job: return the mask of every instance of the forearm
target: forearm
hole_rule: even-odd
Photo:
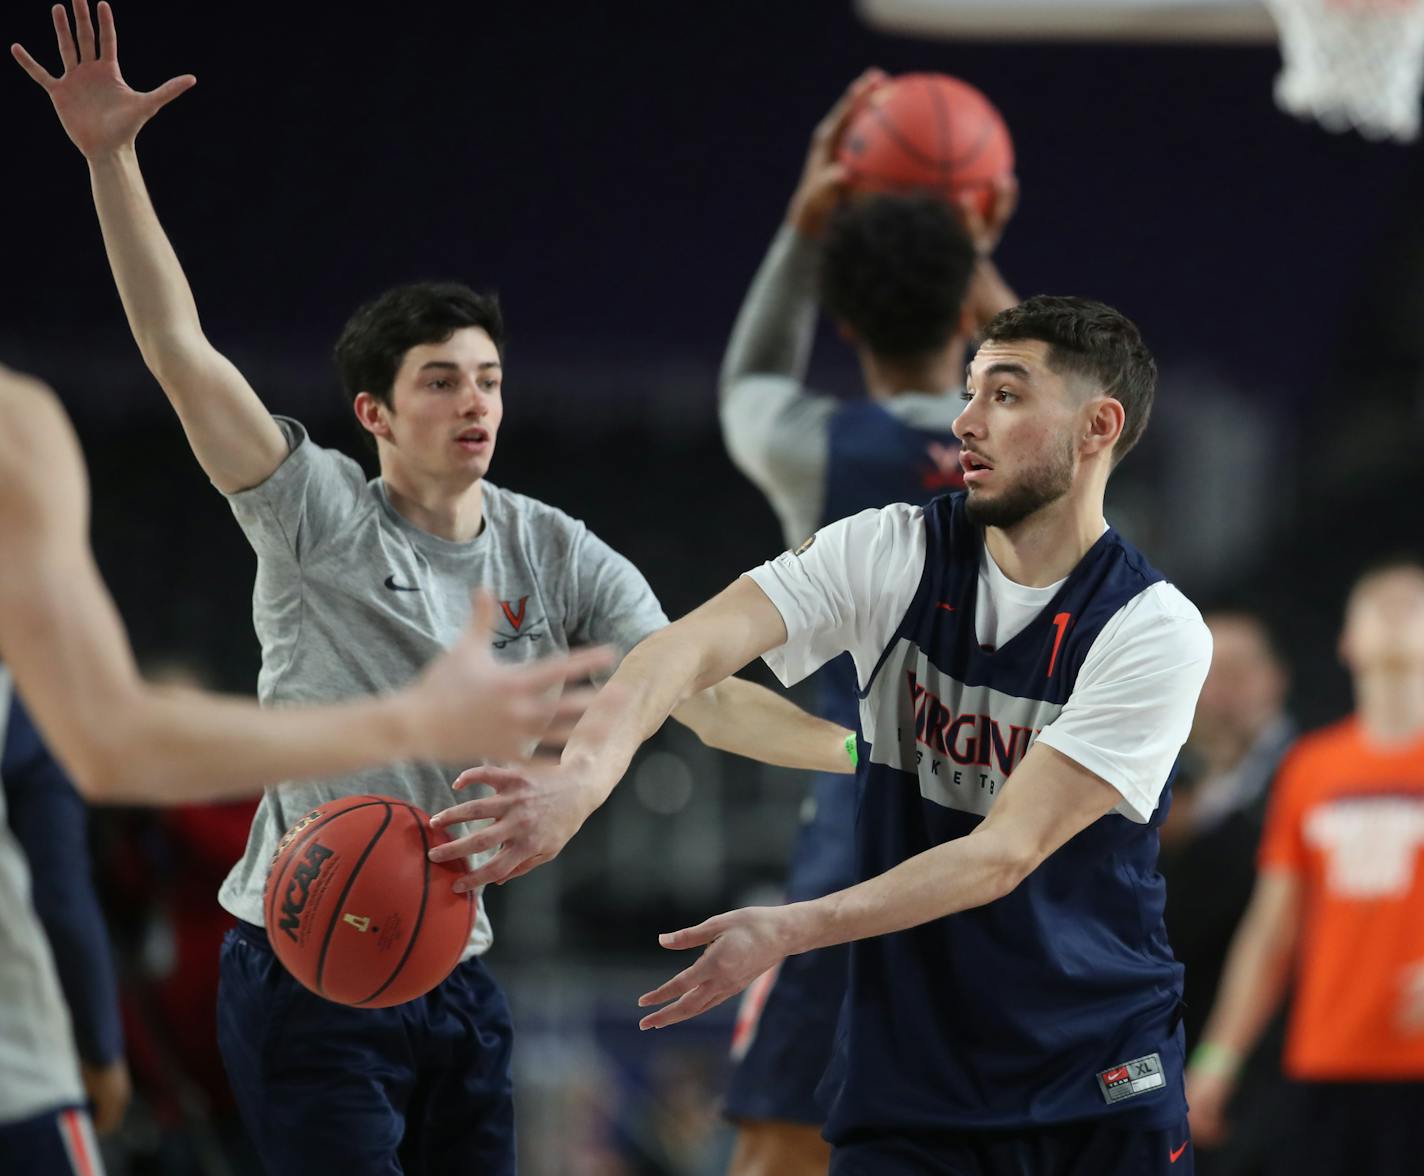
[[[814,338],[817,308],[816,289],[819,246],[788,225],[779,230],[743,301],[724,357],[719,385],[724,402],[740,380],[753,375],[779,375],[803,384]]]
[[[788,908],[798,928],[791,954],[905,930],[955,913],[988,904],[1009,894],[1037,864],[1026,860],[1009,841],[983,826],[975,833],[928,849],[886,872],[852,887]]]
[[[847,728],[808,713],[782,695],[743,679],[731,677],[687,699],[672,712],[672,716],[692,729],[706,746],[778,766],[834,773],[851,773],[854,769],[845,743],[855,734]]]
[[[576,765],[590,789],[590,811],[603,803],[627,768],[637,750],[686,699],[715,683],[694,647],[666,638],[667,629],[651,636],[629,652],[605,688],[597,696],[570,736],[560,760],[567,765]]]
[[[657,730],[678,705],[735,673],[750,661],[786,640],[786,627],[769,599],[749,578],[741,577],[716,597],[677,622],[649,636],[628,654],[572,734],[561,761],[574,769],[589,791],[590,811],[605,800],[626,769],[637,747]]]
[[[1294,945],[1294,932],[1290,926],[1268,925],[1267,920],[1248,914],[1234,937],[1214,1006],[1202,1035],[1202,1042],[1226,1051],[1227,1056],[1239,1060],[1250,1052],[1281,1003],[1287,987]]]
[[[91,187],[109,262],[132,333],[149,367],[156,375],[181,362],[183,343],[203,338],[194,297],[173,248],[159,222],[141,174],[133,144],[90,162]]]
[[[204,337],[191,289],[149,199],[132,146],[90,161],[92,187],[108,256],[132,333],[147,364],[177,412],[195,455],[216,487],[230,493],[259,484],[284,460],[288,451],[284,435],[240,372]]]
[[[80,784],[94,799],[111,802],[183,803],[251,794],[257,787],[287,779],[308,779],[344,774],[395,760],[419,758],[423,751],[417,714],[403,698],[363,699],[311,708],[263,709],[250,701],[140,687],[124,704],[109,707],[88,738],[85,762],[75,765]]]
[[[993,259],[988,256],[982,256],[977,263],[971,281],[968,300],[974,320],[976,333],[982,331],[997,314],[1018,304],[1020,300],[1017,294],[1006,282]]]

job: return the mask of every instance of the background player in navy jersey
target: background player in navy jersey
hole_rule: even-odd
[[[811,901],[733,911],[661,939],[668,948],[708,947],[690,967],[642,999],[645,1029],[675,1024],[721,1003],[788,955],[851,942],[850,987],[827,1084],[832,1173],[1183,1173],[1192,1169],[1182,1077],[1181,974],[1162,929],[1163,885],[1154,865],[1169,783],[1211,655],[1210,635],[1196,609],[1103,520],[1106,479],[1145,428],[1156,384],[1155,364],[1136,327],[1113,309],[1084,299],[1036,297],[995,317],[969,370],[963,410],[955,422],[967,489],[927,504],[870,510],[821,529],[810,542],[757,569],[626,657],[615,678],[627,693],[596,702],[589,715],[617,716],[596,741],[575,730],[562,768],[527,773],[545,811],[562,788],[575,812],[611,791],[637,748],[676,703],[761,654],[784,681],[798,680],[843,651],[852,654],[861,694],[855,886]],[[494,778],[497,794],[436,815],[436,823],[495,818],[458,847],[475,851],[499,843],[518,861],[550,853],[549,837],[529,822],[529,791]]]
[[[0,750],[0,779],[7,822],[24,855],[31,877],[33,903],[51,950],[73,1029],[83,1082],[91,1106],[94,1127],[101,1136],[119,1127],[132,1096],[132,1082],[124,1052],[115,964],[91,864],[89,815],[83,797],[43,741],[20,697],[14,696],[3,728],[3,746]]]
[[[183,76],[144,96],[124,85],[115,55],[112,10],[100,3],[100,38],[93,35],[86,0],[75,0],[76,37],[62,9],[55,10],[64,74],[56,80],[18,48],[21,64],[47,90],[67,134],[86,157],[105,245],[129,322],[145,361],[171,400],[204,472],[225,495],[258,557],[253,619],[264,650],[258,693],[265,703],[336,697],[394,687],[415,675],[462,631],[475,584],[494,590],[503,604],[502,659],[530,660],[546,649],[593,641],[626,651],[667,621],[638,569],[567,514],[487,481],[503,412],[503,320],[498,301],[459,285],[426,283],[390,290],[355,311],[336,346],[337,366],[359,422],[377,446],[381,477],[368,481],[355,460],[313,442],[298,422],[272,416],[243,376],[206,338],[184,274],[148,199],[134,149],[137,133],[160,107],[194,84]],[[451,802],[450,783],[466,764],[431,756],[376,773],[268,791],[259,807],[245,853],[223,884],[218,901],[240,921],[224,946],[218,1034],[236,1099],[269,1172],[386,1172],[398,1165],[429,1172],[512,1173],[515,1153],[510,1071],[512,1027],[503,994],[481,962],[494,937],[482,902],[465,958],[449,978],[421,1000],[384,1010],[351,1009],[314,998],[277,963],[261,926],[265,871],[284,830],[318,803],[356,792],[381,791],[433,811]],[[843,766],[846,731],[749,682],[734,680],[685,701],[675,714],[710,745],[797,768]],[[498,855],[456,889],[517,876],[507,855]],[[563,807],[547,813],[547,832],[571,835],[579,822]]]
[[[498,666],[487,651],[493,603],[487,600],[464,639],[416,681],[383,699],[263,712],[250,702],[146,685],[137,674],[125,633],[88,550],[88,485],[74,434],[54,395],[38,381],[0,370],[0,522],[0,744],[13,688],[18,687],[43,734],[88,800],[124,803],[175,803],[251,793],[288,775],[315,776],[352,771],[412,755],[516,754],[555,721],[576,715],[581,699],[553,700],[550,687],[608,663],[604,653],[557,658],[532,666]],[[102,1176],[102,1166],[92,1138],[73,1032],[52,953],[31,900],[31,878],[21,846],[0,798],[0,1086],[0,1172]]]
[[[740,469],[763,490],[780,520],[788,549],[833,520],[895,502],[920,504],[962,481],[952,423],[958,412],[969,338],[994,314],[1017,301],[987,256],[1012,213],[1017,191],[1011,179],[1001,184],[992,219],[985,223],[971,199],[956,213],[936,197],[879,196],[848,203],[836,150],[847,120],[885,75],[870,70],[855,82],[817,127],[788,213],[746,296],[727,349],[720,380],[720,418],[728,449]],[[829,1158],[814,1093],[828,1061],[845,986],[849,951],[844,945],[792,957],[749,987],[737,1020],[732,1049],[737,1058],[725,1110],[739,1125],[731,1172],[736,1176],[824,1174]],[[841,774],[813,778],[785,889],[789,902],[819,897],[854,883],[854,792]],[[817,394],[805,385],[820,301],[858,355],[867,397],[843,401]],[[858,725],[854,665],[844,654],[818,673],[818,713],[850,728]]]

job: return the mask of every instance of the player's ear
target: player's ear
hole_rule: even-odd
[[[359,423],[364,429],[375,436],[389,438],[391,434],[389,422],[390,410],[386,404],[369,392],[361,391],[354,399],[353,408]]]
[[[1086,414],[1085,428],[1081,442],[1081,450],[1085,455],[1109,451],[1121,435],[1125,421],[1125,412],[1121,402],[1112,397],[1100,396],[1094,398],[1085,406]]]

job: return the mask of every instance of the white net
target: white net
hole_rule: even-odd
[[[1412,140],[1419,136],[1421,92],[1424,87],[1424,0],[1266,0],[1280,31],[1284,67],[1274,87],[1277,102],[1284,110],[1304,118],[1313,117],[1330,130],[1341,131],[1353,128],[1372,139]]]

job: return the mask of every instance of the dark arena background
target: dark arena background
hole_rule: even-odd
[[[1060,37],[1056,28],[911,35],[873,25],[847,0],[664,4],[188,5],[159,0],[116,0],[124,77],[139,89],[191,71],[199,84],[158,115],[138,144],[151,194],[193,286],[208,337],[239,365],[271,409],[301,418],[318,442],[343,448],[373,468],[329,362],[333,340],[356,303],[399,281],[448,277],[500,293],[508,320],[504,421],[490,480],[578,515],[645,573],[671,617],[682,614],[784,546],[765,499],[729,462],[717,424],[717,367],[742,295],[784,214],[815,122],[864,67],[953,73],[988,93],[1012,128],[1022,200],[995,258],[1018,293],[1080,293],[1116,305],[1141,325],[1162,372],[1152,427],[1109,486],[1108,516],[1201,607],[1249,608],[1272,626],[1291,673],[1290,712],[1306,728],[1338,718],[1352,703],[1336,647],[1346,589],[1370,560],[1424,549],[1424,157],[1418,142],[1373,141],[1287,116],[1271,100],[1281,55],[1273,39]],[[626,780],[556,862],[488,896],[497,940],[487,959],[514,1006],[521,1171],[536,1176],[700,1176],[725,1170],[729,1133],[718,1111],[736,1002],[676,1029],[640,1035],[634,999],[672,971],[655,935],[741,904],[776,901],[802,801],[802,777],[713,753],[671,724],[640,752]],[[250,694],[260,660],[250,612],[254,557],[132,344],[105,260],[84,166],[40,91],[11,62],[0,73],[0,120],[7,143],[0,361],[52,383],[76,422],[92,476],[94,549],[148,671]],[[135,1100],[104,1148],[111,1174],[258,1172],[204,1034],[223,915],[212,896],[245,837],[247,807],[208,810],[109,810],[91,815],[96,873],[116,951]],[[7,0],[2,33],[57,69],[47,6]],[[835,396],[860,393],[855,357],[823,323],[811,382]]]

